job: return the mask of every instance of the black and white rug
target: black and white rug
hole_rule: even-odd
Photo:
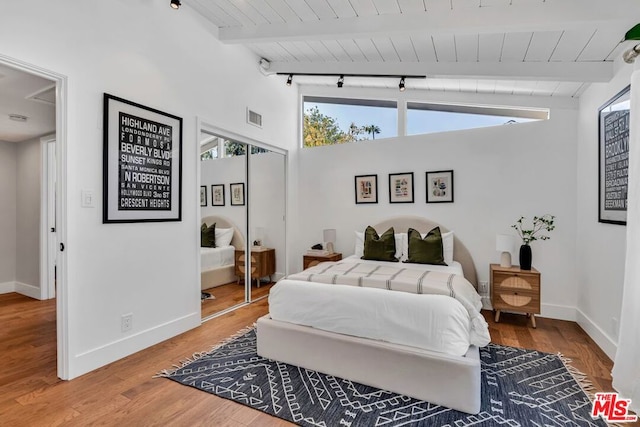
[[[448,426],[452,427],[475,426],[607,426],[601,419],[594,420],[589,416],[592,404],[583,387],[584,377],[557,355],[491,344],[481,350],[482,402],[480,415],[470,415],[426,402],[294,366],[265,359],[256,354],[255,329],[249,328],[207,352],[196,354],[177,369],[160,372],[161,376],[243,404],[303,426],[387,427],[394,426]]]

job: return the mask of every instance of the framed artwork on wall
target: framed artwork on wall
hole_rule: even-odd
[[[211,195],[212,199],[211,204],[213,206],[225,206],[225,199],[224,184],[219,184],[217,185],[211,185]]]
[[[434,171],[426,172],[426,203],[450,203],[454,202],[454,170],[445,170],[443,171]]]
[[[598,141],[599,175],[599,210],[598,221],[604,223],[626,225],[627,211],[629,152],[630,95],[630,86],[628,86],[599,108],[599,136]]]
[[[203,207],[207,206],[207,187],[205,186],[201,186],[200,189],[200,206]]]
[[[118,223],[172,221],[181,221],[181,195],[182,173],[181,161],[182,129],[182,118],[111,95],[104,93],[103,103],[103,223]]]
[[[245,206],[244,183],[231,183],[230,188],[231,206]]]
[[[389,203],[414,203],[414,195],[413,172],[406,173],[401,173],[389,174]]]
[[[355,204],[361,204],[378,203],[377,175],[361,175],[359,176],[355,176]]]

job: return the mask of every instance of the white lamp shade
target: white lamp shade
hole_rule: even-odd
[[[328,242],[335,243],[336,239],[336,229],[327,229],[323,230],[323,240],[324,242]]]
[[[496,236],[496,250],[500,252],[513,252],[515,245],[515,241],[514,236],[508,235],[500,234]]]

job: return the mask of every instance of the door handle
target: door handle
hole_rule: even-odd
[[[61,252],[64,251],[65,248],[64,243],[60,243],[60,250]]]

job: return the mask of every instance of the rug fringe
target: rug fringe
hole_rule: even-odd
[[[255,328],[256,323],[245,327],[228,337],[212,346],[209,350],[201,352],[197,352],[192,355],[191,358],[187,358],[183,360],[180,360],[179,364],[173,364],[174,369],[164,369],[155,374],[152,378],[164,378],[172,376],[180,369],[191,363],[209,355],[217,350],[221,347],[235,340],[249,332]]]
[[[595,399],[595,393],[600,391],[593,384],[588,378],[588,376],[576,368],[571,364],[572,360],[561,353],[559,351],[557,355],[567,370],[578,384],[589,399],[592,403]],[[615,427],[625,427],[621,424],[617,423],[606,423],[610,426]]]

